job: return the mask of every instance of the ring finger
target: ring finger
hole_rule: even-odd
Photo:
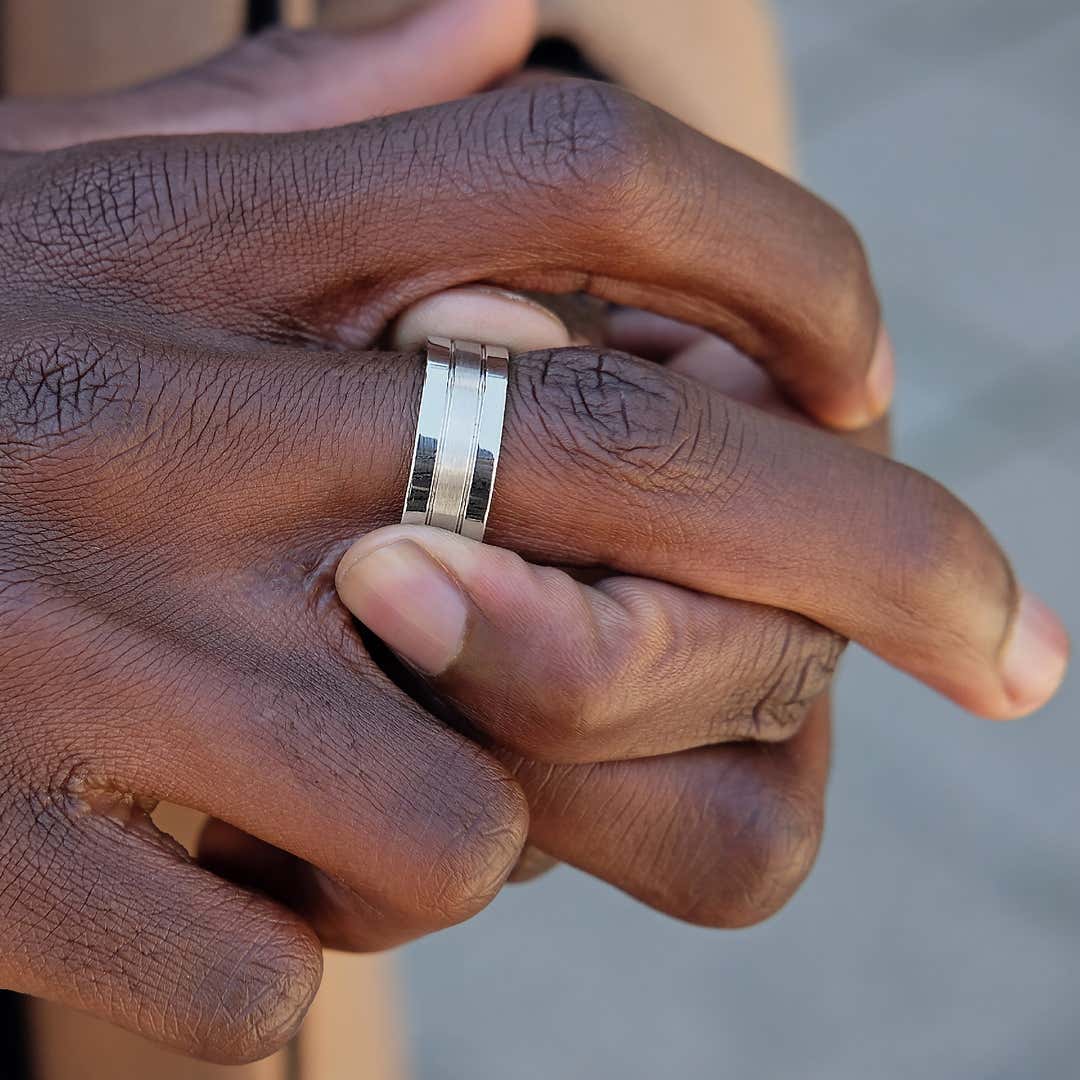
[[[703,925],[730,928],[751,925],[771,915],[788,900],[812,868],[821,839],[830,746],[829,704],[824,696],[812,706],[803,729],[789,742],[766,746],[750,743],[704,748],[652,759],[585,765],[547,765],[505,755],[531,806],[530,840],[544,852],[597,877],[671,916]]]

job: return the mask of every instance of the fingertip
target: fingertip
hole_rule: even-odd
[[[1019,718],[1030,714],[1051,700],[1063,682],[1068,666],[1071,646],[1068,633],[1060,619],[1048,605],[1028,590],[1022,590],[1011,630],[1001,656],[1001,676],[1011,707],[1003,712],[1001,719]]]
[[[395,524],[376,529],[358,538],[345,552],[339,561],[336,573],[336,582],[339,588],[359,562],[382,547],[405,542],[410,542],[425,551],[432,558],[450,568],[459,576],[464,576],[468,573],[471,562],[480,557],[480,552],[491,549],[472,539],[434,527],[418,525]]]
[[[352,614],[389,647],[426,675],[438,675],[449,667],[460,652],[464,643],[469,604],[460,586],[443,565],[434,558],[426,548],[406,537],[397,537],[372,546],[353,546],[339,565],[336,581],[339,598]]]
[[[443,290],[418,301],[400,315],[390,332],[393,348],[408,351],[423,347],[428,338],[434,335],[503,345],[513,354],[543,349],[563,348],[573,343],[566,324],[546,307],[523,295],[492,286],[474,285]]]
[[[838,432],[854,432],[866,429],[885,417],[891,407],[895,389],[895,356],[890,337],[886,329],[881,327],[865,376],[852,382],[843,390],[831,388],[825,393],[810,394],[802,400],[803,407],[820,423]]]
[[[888,411],[891,405],[895,388],[895,357],[890,337],[883,325],[879,332],[873,356],[867,374],[866,385],[871,417],[871,421],[879,419]]]

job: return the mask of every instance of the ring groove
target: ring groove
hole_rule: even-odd
[[[509,355],[505,347],[433,337],[429,337],[424,380],[402,523],[431,525],[478,540],[483,538],[492,497],[505,413]]]

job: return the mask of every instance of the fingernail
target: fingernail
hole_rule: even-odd
[[[338,575],[337,587],[340,598],[353,615],[395,652],[426,674],[437,675],[446,670],[460,652],[464,640],[467,615],[467,602],[457,584],[442,567],[418,545],[407,539],[379,547],[348,565]]]
[[[895,360],[891,341],[885,329],[881,328],[870,366],[867,372],[866,385],[872,413],[875,420],[888,411],[893,397],[895,386]]]
[[[1063,680],[1068,662],[1070,646],[1067,632],[1055,613],[1037,597],[1025,590],[1021,594],[1013,628],[1002,657],[1002,675],[1006,690],[1015,705],[1026,713],[1042,705],[1051,698]]]

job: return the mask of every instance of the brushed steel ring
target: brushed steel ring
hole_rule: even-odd
[[[429,337],[427,344],[425,374],[402,523],[433,526],[480,541],[484,537],[500,452],[507,388],[509,353],[505,347],[442,337]]]

